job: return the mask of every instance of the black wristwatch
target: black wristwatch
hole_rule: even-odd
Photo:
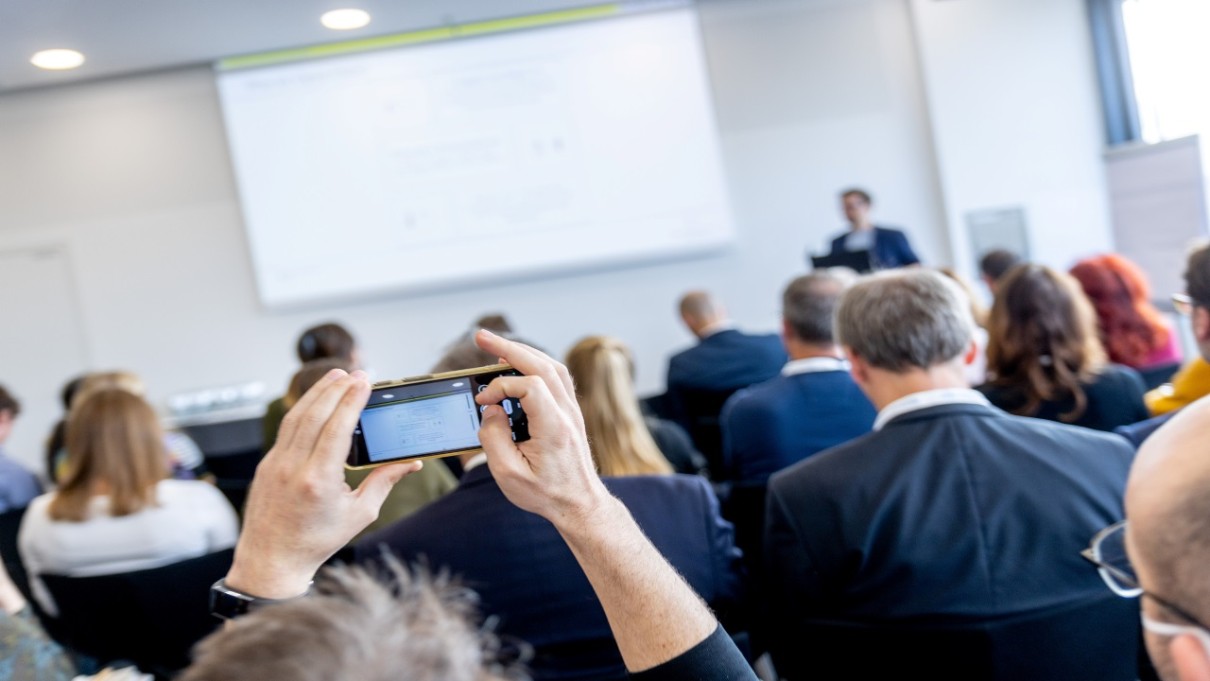
[[[264,606],[294,599],[267,599],[251,595],[232,589],[226,585],[224,580],[220,579],[213,584],[210,589],[210,613],[217,618],[228,620],[238,617]],[[307,591],[299,597],[309,594],[312,586],[309,583]]]

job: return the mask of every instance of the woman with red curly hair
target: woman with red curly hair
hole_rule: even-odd
[[[1115,253],[1088,258],[1078,263],[1070,270],[1070,274],[1078,281],[1096,311],[1101,339],[1112,362],[1140,369],[1175,363],[1181,360],[1176,334],[1149,300],[1150,293],[1145,274],[1133,263]]]

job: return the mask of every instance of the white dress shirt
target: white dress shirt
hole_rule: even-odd
[[[785,365],[781,371],[781,375],[790,376],[802,374],[835,371],[850,371],[850,365],[847,361],[836,357],[821,356],[792,360]]]
[[[991,406],[990,402],[978,391],[967,388],[947,388],[917,392],[898,399],[889,404],[879,412],[873,426],[874,431],[881,430],[889,421],[902,415],[919,410],[942,405],[955,404],[971,404]]]

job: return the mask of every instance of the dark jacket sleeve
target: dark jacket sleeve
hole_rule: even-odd
[[[631,678],[641,681],[729,681],[733,680],[756,681],[757,677],[725,630],[720,625],[711,635],[692,648],[669,661],[648,670],[631,674]]]
[[[900,266],[919,264],[920,260],[913,250],[905,233],[896,230],[891,233],[897,258]]]

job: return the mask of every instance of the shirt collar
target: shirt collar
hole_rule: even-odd
[[[784,376],[790,376],[809,373],[836,371],[847,371],[851,368],[848,362],[840,358],[820,356],[793,360],[787,363],[780,372]]]
[[[699,339],[703,340],[718,333],[736,328],[736,324],[729,320],[723,320],[704,326],[699,332]]]
[[[917,392],[898,399],[889,404],[878,413],[873,427],[875,431],[881,430],[891,420],[908,413],[935,406],[954,404],[972,404],[990,406],[990,402],[978,391],[971,389],[947,388]]]
[[[487,463],[487,454],[482,452],[467,460],[463,465],[463,473],[467,472],[477,467]]]

